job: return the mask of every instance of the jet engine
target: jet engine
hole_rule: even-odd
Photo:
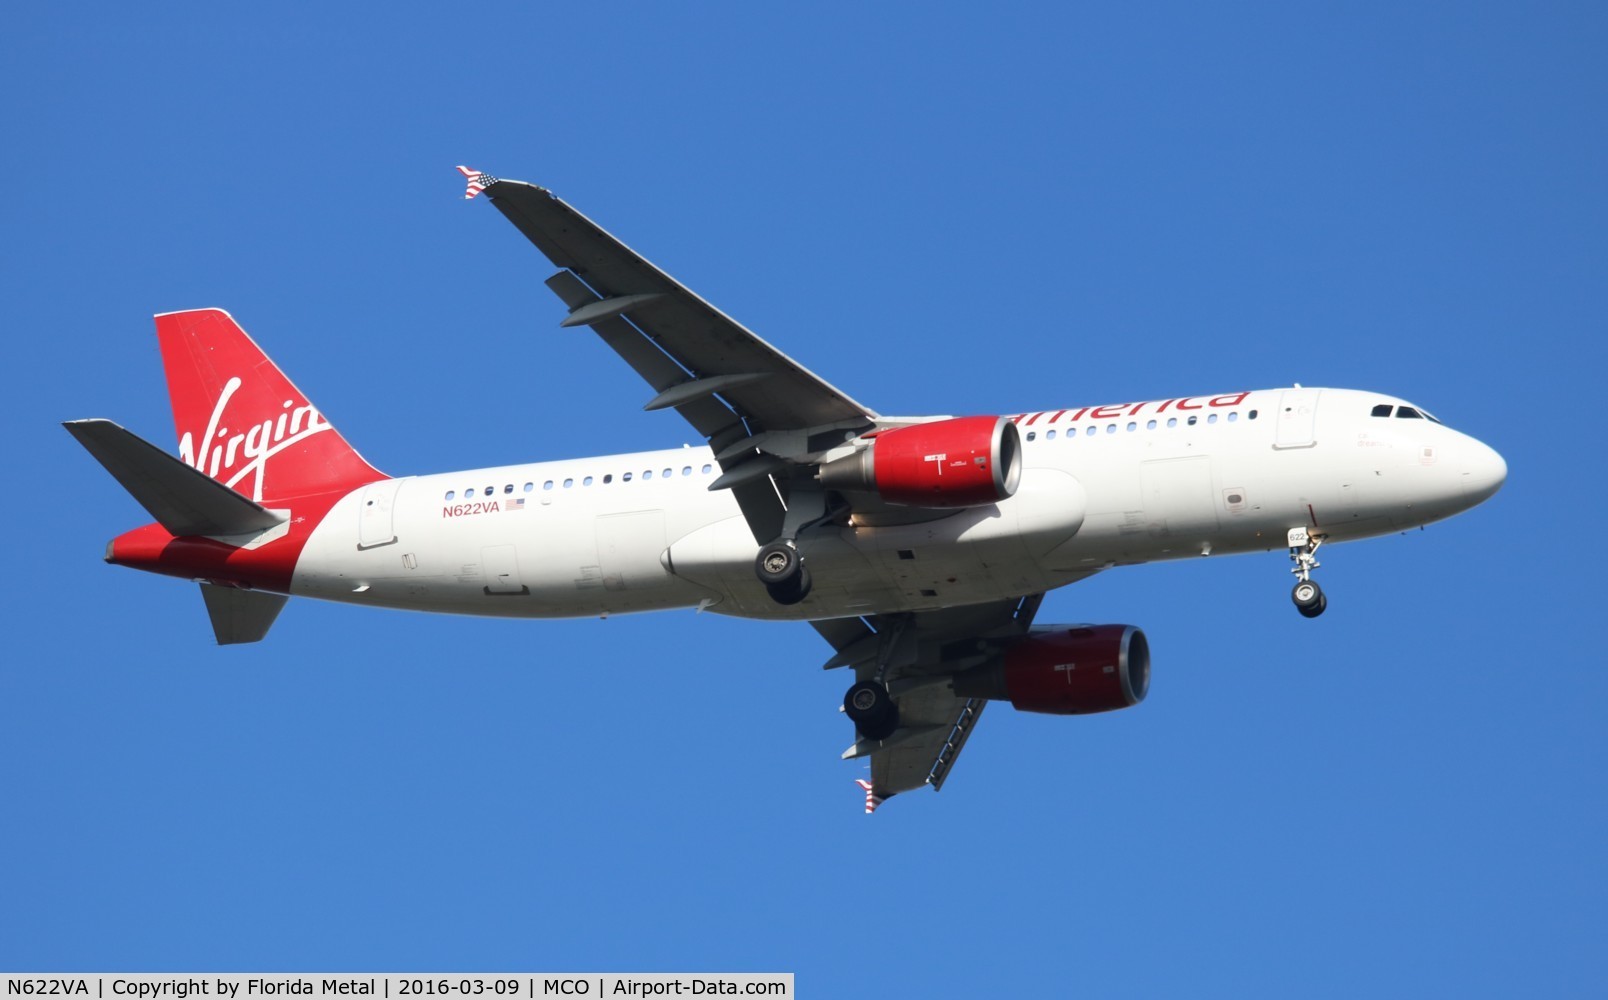
[[[1144,699],[1148,689],[1150,658],[1147,639],[1139,628],[1125,625],[1096,625],[1037,629],[1005,650],[996,661],[956,675],[951,682],[956,695],[1009,701],[1019,710],[1063,715],[1088,714],[1133,706]]]
[[[932,508],[959,508],[984,506],[1013,496],[1021,477],[1022,458],[1019,431],[1006,417],[979,416],[948,419],[898,428],[877,434],[869,447],[822,465],[819,480],[829,490],[874,492],[883,502],[893,505]]]

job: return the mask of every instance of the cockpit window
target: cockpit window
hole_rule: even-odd
[[[1396,415],[1397,418],[1421,418],[1422,414],[1415,408],[1408,406],[1402,406],[1397,408]]]
[[[1371,411],[1371,416],[1376,417],[1390,417],[1393,409],[1392,404],[1378,404],[1373,407]]]

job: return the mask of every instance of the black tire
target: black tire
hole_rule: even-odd
[[[802,559],[796,549],[790,543],[778,541],[762,547],[756,559],[755,568],[757,578],[768,587],[794,584],[803,569]]]
[[[1313,617],[1322,611],[1317,610],[1324,601],[1324,595],[1318,584],[1314,581],[1298,581],[1292,589],[1291,599],[1304,616]]]
[[[873,681],[862,681],[852,686],[845,695],[844,702],[845,711],[862,736],[871,740],[884,740],[898,728],[899,715],[897,706],[884,686]]]
[[[807,567],[801,565],[798,572],[792,580],[784,583],[776,584],[767,583],[766,588],[772,600],[781,605],[790,606],[802,602],[810,593],[812,586],[812,579]]]
[[[1327,601],[1326,596],[1320,592],[1316,604],[1308,606],[1296,605],[1300,614],[1307,618],[1315,618],[1323,614],[1327,607]]]

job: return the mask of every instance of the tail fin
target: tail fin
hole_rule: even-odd
[[[183,462],[259,502],[352,488],[387,477],[364,461],[226,312],[217,308],[161,314],[155,320]]]

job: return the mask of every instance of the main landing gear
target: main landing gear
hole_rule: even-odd
[[[810,530],[845,512],[847,508],[840,504],[835,508],[829,505],[826,494],[819,489],[796,484],[791,491],[788,507],[778,537],[760,549],[755,562],[756,575],[776,603],[791,606],[808,598],[812,585],[811,576],[797,547],[797,540]]]
[[[1292,600],[1300,614],[1307,618],[1315,618],[1326,610],[1327,600],[1320,586],[1310,578],[1311,571],[1320,567],[1314,555],[1322,542],[1322,537],[1311,534],[1305,527],[1289,529],[1287,537],[1291,559],[1295,564],[1291,571],[1299,577],[1291,593]]]
[[[783,605],[794,605],[805,599],[810,592],[812,585],[810,574],[792,541],[783,540],[770,543],[761,549],[756,560],[756,574],[776,603]]]
[[[874,746],[894,736],[901,728],[900,708],[888,688],[893,674],[909,665],[916,651],[915,634],[909,627],[914,617],[906,614],[887,616],[879,621],[879,631],[876,637],[874,669],[866,670],[870,664],[858,661],[854,666],[860,679],[847,690],[843,700],[843,710],[854,725],[858,735],[856,742],[845,754],[845,758],[861,756],[874,751]]]
[[[897,706],[885,686],[877,680],[869,680],[856,683],[845,693],[844,710],[861,735],[868,740],[879,741],[885,739],[898,729],[899,715]]]

